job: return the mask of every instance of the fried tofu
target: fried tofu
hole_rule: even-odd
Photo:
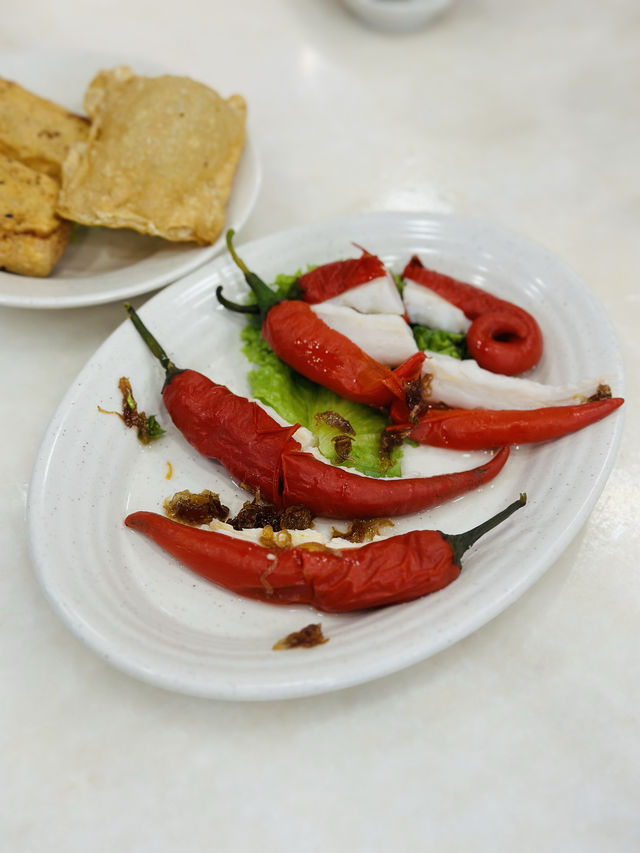
[[[30,92],[14,82],[0,78],[0,152],[21,162],[35,170],[57,178],[61,176],[62,166],[71,146],[87,139],[90,124],[86,118],[71,113],[62,107]]]
[[[226,208],[245,139],[246,103],[240,95],[223,98],[209,87],[185,77],[166,75],[155,77],[136,76],[129,67],[122,66],[112,70],[98,72],[85,94],[85,109],[92,123],[88,140],[73,147],[64,165],[58,212],[64,217],[86,225],[126,228],[176,241],[189,241],[204,245],[214,243],[224,227]]]
[[[47,276],[61,257],[69,240],[72,226],[55,214],[59,184],[54,178],[34,170],[18,161],[0,154],[0,268],[23,275],[41,277]]]

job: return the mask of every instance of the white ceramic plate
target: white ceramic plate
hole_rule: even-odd
[[[198,456],[169,423],[161,401],[162,372],[127,319],[105,342],[69,389],[47,430],[33,471],[28,508],[30,546],[37,574],[52,604],[72,630],[107,661],[137,677],[172,690],[208,697],[232,699],[271,699],[320,693],[373,679],[424,659],[474,631],[514,601],[553,563],[582,525],[604,486],[620,436],[622,410],[581,432],[550,443],[515,449],[503,472],[489,485],[436,509],[396,521],[395,534],[412,527],[431,527],[458,533],[482,521],[526,491],[530,501],[505,524],[486,536],[465,556],[461,577],[445,590],[411,603],[367,613],[327,616],[306,607],[280,607],[244,600],[199,578],[122,524],[127,513],[141,509],[161,511],[163,499],[181,489],[214,489],[235,512],[247,496],[233,486],[219,466]],[[493,227],[446,216],[385,213],[359,216],[293,230],[238,248],[249,266],[269,279],[279,272],[293,272],[304,265],[357,254],[350,241],[374,251],[398,271],[414,251],[440,269],[487,287],[533,311],[545,332],[546,351],[535,375],[540,381],[559,383],[606,375],[616,394],[623,394],[623,367],[611,326],[588,288],[562,263],[531,243]],[[222,283],[229,298],[239,298],[246,286],[226,254],[155,295],[140,313],[177,365],[201,370],[238,393],[247,394],[247,364],[240,352],[238,336],[244,320],[217,305],[213,291]],[[141,409],[157,414],[169,432],[157,443],[144,449],[118,418],[100,413],[96,407],[119,409],[118,377],[128,375]],[[406,452],[404,474],[469,468],[484,455],[422,448]],[[286,634],[319,620],[330,642],[309,650],[272,652],[272,644]],[[167,481],[168,461],[174,472]]]
[[[205,247],[173,243],[125,229],[80,228],[51,275],[46,278],[20,276],[0,270],[0,305],[28,308],[53,309],[95,305],[128,298],[154,290],[180,278],[217,254],[224,247],[224,233],[213,245]],[[82,114],[84,91],[98,70],[127,63],[139,74],[166,74],[168,69],[132,59],[103,54],[35,50],[0,53],[0,74],[34,92]],[[240,230],[254,206],[261,180],[259,158],[249,130],[246,145],[236,175],[227,210],[227,227]]]

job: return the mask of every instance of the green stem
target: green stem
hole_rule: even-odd
[[[135,310],[129,303],[124,303],[124,307],[138,332],[152,353],[160,362],[165,371],[165,384],[175,376],[184,371],[178,367],[171,361],[162,347],[144,324]]]
[[[515,501],[507,507],[486,521],[469,530],[461,534],[441,534],[450,545],[453,551],[454,562],[459,565],[462,555],[481,537],[489,531],[500,524],[515,512],[526,504],[527,500],[526,493],[521,493],[519,499]]]
[[[226,236],[226,241],[228,249],[234,262],[244,274],[245,280],[255,296],[258,310],[261,316],[264,317],[270,308],[282,300],[258,275],[250,271],[242,260],[238,256],[232,244],[232,240],[235,233],[233,229],[228,229]],[[244,306],[239,306],[227,300],[226,305],[221,296],[221,287],[217,289],[217,297],[221,303],[232,310],[244,309]],[[248,312],[243,310],[243,313],[256,313],[252,311]]]
[[[218,300],[225,308],[238,313],[253,314],[260,314],[260,310],[257,304],[241,304],[233,302],[222,295],[223,288],[220,284],[216,289],[216,296]]]

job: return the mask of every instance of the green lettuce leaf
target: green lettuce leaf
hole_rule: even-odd
[[[418,348],[422,350],[427,350],[452,356],[459,359],[464,359],[470,357],[466,345],[466,336],[462,333],[454,333],[441,330],[436,330],[425,326],[415,325],[412,330]]]
[[[304,378],[279,359],[264,340],[256,323],[249,323],[242,332],[243,352],[255,366],[248,375],[252,395],[271,407],[289,423],[299,423],[316,435],[320,452],[333,463],[353,468],[369,476],[400,476],[402,447],[393,448],[389,462],[380,456],[380,439],[387,422],[385,416],[363,405],[345,400],[331,391]],[[340,418],[322,416],[326,412],[335,414],[349,422],[354,432],[350,447],[347,442],[348,457],[344,459],[345,448],[340,441],[341,455],[337,450],[334,438],[346,434],[345,430],[330,423]]]

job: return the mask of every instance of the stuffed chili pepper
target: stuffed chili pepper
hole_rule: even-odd
[[[579,430],[604,418],[616,409],[624,402],[622,398],[606,398],[568,406],[554,406],[526,410],[446,409],[432,408],[418,418],[416,423],[388,426],[387,431],[429,446],[470,451],[506,445],[518,445],[554,439]]]
[[[385,314],[404,315],[404,305],[395,282],[380,258],[362,249],[361,257],[335,261],[317,266],[300,276],[297,283],[301,298],[308,303],[316,306],[322,303],[353,309],[363,314]]]
[[[453,408],[470,409],[533,409],[551,406],[561,406],[584,402],[595,397],[612,396],[606,375],[595,379],[582,379],[572,384],[556,385],[547,384],[523,377],[500,375],[482,368],[472,359],[462,360],[442,353],[428,352],[421,371],[419,401],[424,407],[441,403]],[[409,410],[404,400],[394,400],[391,409],[392,420],[399,423],[408,421]]]
[[[526,503],[526,495],[521,495],[519,499],[484,523],[463,534],[447,534],[434,530],[418,530],[372,542],[362,546],[338,550],[318,544],[281,549],[267,547],[222,533],[186,526],[158,514],[144,511],[130,514],[124,521],[127,526],[144,534],[197,574],[239,595],[275,604],[307,604],[327,612],[349,612],[409,601],[444,588],[460,575],[462,554],[481,537]]]
[[[415,379],[419,374],[425,354],[417,352],[394,370],[379,363],[345,336],[331,328],[315,313],[307,302],[296,299],[282,299],[261,279],[248,269],[232,246],[233,230],[227,233],[227,245],[235,262],[241,270],[256,299],[256,305],[241,305],[231,302],[222,295],[222,287],[217,287],[217,299],[228,309],[244,313],[260,314],[262,335],[274,352],[287,364],[303,376],[333,391],[345,399],[384,409],[395,399],[404,399],[406,382]]]
[[[470,322],[466,331],[467,346],[471,355],[480,366],[493,372],[509,375],[517,375],[535,366],[541,357],[543,349],[543,337],[537,322],[528,312],[508,301],[496,297],[482,289],[426,268],[415,254],[406,266],[402,275],[405,280],[427,288],[457,308]]]
[[[164,403],[175,425],[190,444],[204,456],[219,461],[235,481],[244,486],[259,490],[266,499],[277,505],[305,504],[314,514],[338,518],[368,518],[409,514],[449,500],[488,482],[499,473],[508,458],[509,448],[503,448],[484,464],[470,470],[428,477],[391,479],[383,480],[362,476],[324,462],[304,450],[293,436],[298,426],[281,426],[256,403],[238,395],[196,371],[177,368],[145,326],[133,308],[125,305],[137,330],[165,370],[165,381],[162,392]]]

